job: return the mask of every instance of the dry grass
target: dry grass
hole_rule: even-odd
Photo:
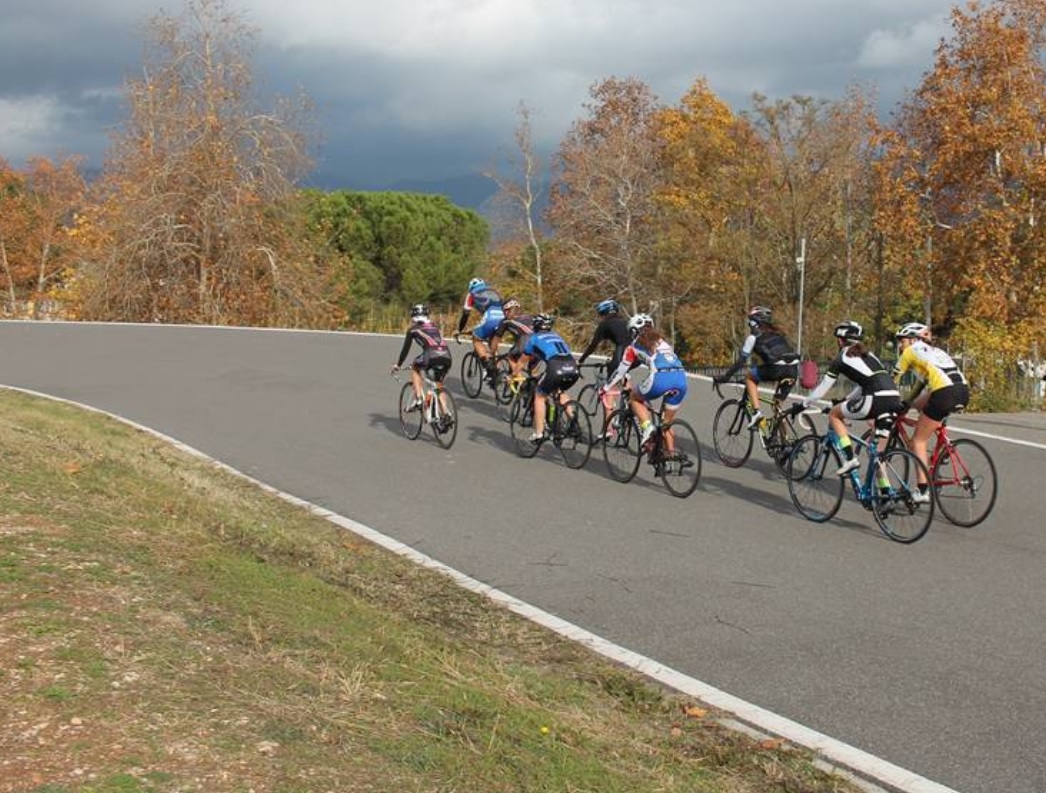
[[[0,395],[0,792],[235,791],[696,791],[739,793],[852,791],[847,783],[813,768],[804,752],[753,741],[719,726],[714,716],[454,585],[442,575],[422,570],[248,484],[104,417],[10,393]]]

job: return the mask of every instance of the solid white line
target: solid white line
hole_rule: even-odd
[[[484,596],[533,622],[665,685],[733,715],[739,720],[813,751],[847,769],[905,793],[959,793],[952,789],[729,694],[708,684],[669,668],[652,659],[626,649],[556,616],[535,607],[467,575],[363,524],[275,488],[205,454],[172,437],[121,416],[75,401],[28,389],[0,384],[2,388],[48,399],[107,416],[164,441],[187,453],[358,535],[423,567],[444,573],[463,588]]]

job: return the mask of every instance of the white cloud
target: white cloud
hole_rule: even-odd
[[[56,98],[47,96],[35,96],[24,98],[6,99],[0,96],[0,154],[13,162],[39,152],[40,141],[50,142],[60,131],[65,113]]]
[[[901,28],[889,29],[878,29],[871,32],[865,40],[856,61],[859,66],[871,69],[878,69],[904,67],[926,64],[930,61],[940,41],[948,32],[947,20],[943,17],[921,20]]]

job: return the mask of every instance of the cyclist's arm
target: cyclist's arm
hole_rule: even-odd
[[[630,346],[626,350],[617,368],[610,377],[604,387],[605,389],[609,390],[621,382],[633,366],[635,362],[635,355],[633,350]]]
[[[720,380],[726,380],[733,376],[736,372],[746,364],[751,355],[755,345],[756,337],[752,334],[747,336],[735,362],[724,374],[720,376]]]
[[[597,327],[590,342],[582,353],[579,358],[579,364],[582,364],[595,350],[604,337],[604,324],[602,321]]]
[[[836,381],[836,375],[831,369],[826,372],[821,381],[803,400],[802,404],[804,408],[808,407],[813,403],[821,399],[832,387]]]
[[[459,334],[464,332],[467,322],[470,311],[467,307],[463,309],[461,315],[460,315],[456,332]]]
[[[413,334],[411,329],[408,329],[405,335],[404,341],[398,359],[396,366],[398,368],[402,366],[409,352],[413,338]]]

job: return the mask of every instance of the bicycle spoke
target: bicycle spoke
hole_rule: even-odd
[[[458,427],[456,404],[452,394],[447,389],[440,389],[433,394],[433,398],[439,400],[436,418],[432,425],[433,430],[437,443],[444,448],[449,449],[453,444],[456,438]]]
[[[483,385],[483,378],[485,374],[483,365],[476,353],[470,350],[462,359],[461,370],[461,378],[463,390],[468,397],[474,398],[478,397]]]
[[[713,425],[713,444],[718,456],[724,465],[733,468],[742,466],[751,454],[753,442],[753,433],[747,429],[747,419],[742,400],[730,399],[722,402],[715,415]]]
[[[984,447],[978,442],[966,438],[953,441],[940,449],[936,457],[931,477],[938,505],[945,518],[953,524],[964,527],[971,527],[979,524],[992,512],[997,494],[997,473],[992,458]]]
[[[517,454],[522,457],[527,458],[534,457],[541,445],[542,441],[531,441],[530,436],[533,431],[533,411],[532,388],[529,383],[525,383],[519,390],[513,400],[510,416],[510,432]]]
[[[638,470],[641,457],[639,428],[627,410],[617,410],[612,413],[607,421],[606,431],[603,441],[603,455],[611,477],[620,482],[628,482],[633,478]]]
[[[676,497],[685,498],[691,495],[697,487],[700,479],[702,465],[699,440],[693,428],[686,421],[673,421],[662,429],[665,434],[662,439],[662,458],[658,463],[660,475],[667,489]],[[672,451],[667,450],[668,440],[671,439]]]
[[[408,438],[412,440],[417,438],[421,432],[423,424],[423,409],[411,405],[416,397],[412,383],[405,383],[400,391],[399,406],[399,415],[402,432]]]
[[[566,406],[561,406],[557,413],[555,437],[557,445],[567,467],[574,469],[578,469],[584,466],[588,459],[591,451],[590,437],[591,431],[588,414],[577,401],[569,401]]]
[[[811,433],[798,440],[792,450],[786,466],[789,494],[798,511],[807,519],[816,522],[825,522],[836,514],[841,504],[845,486],[845,480],[834,473],[840,464],[839,454],[830,443]]]
[[[925,466],[912,453],[902,449],[892,449],[885,452],[879,457],[878,472],[873,482],[872,509],[876,522],[888,537],[897,542],[908,544],[921,540],[929,528],[934,514],[934,500],[932,496],[926,503],[915,503],[912,496],[916,493],[920,470],[926,476]]]

